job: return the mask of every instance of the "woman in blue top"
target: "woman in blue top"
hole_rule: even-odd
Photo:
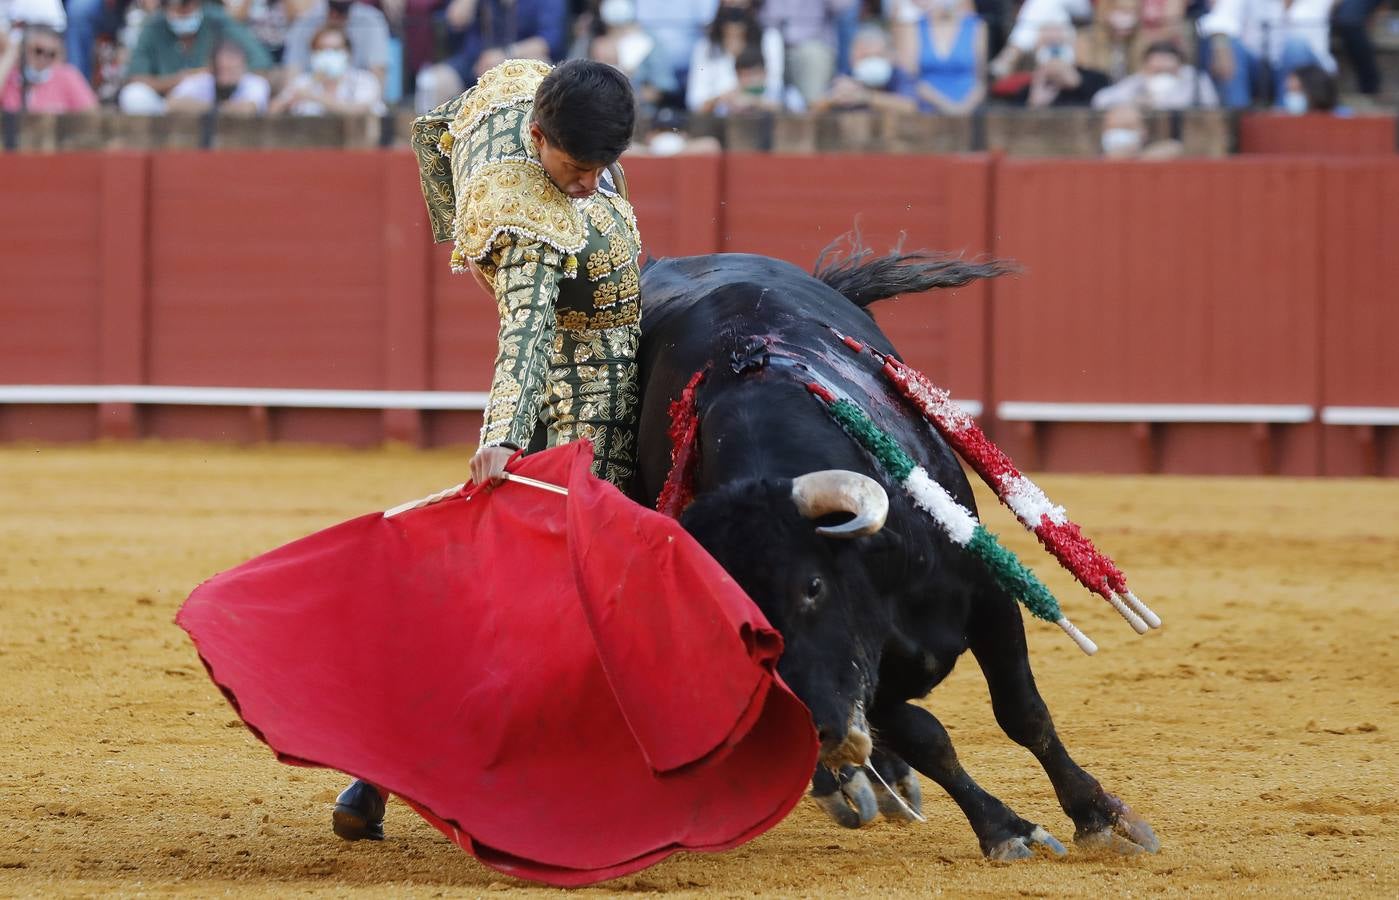
[[[969,0],[914,0],[905,7],[908,12],[894,28],[899,66],[906,74],[922,111],[965,116],[984,100],[987,48],[987,31],[984,21],[972,12]]]

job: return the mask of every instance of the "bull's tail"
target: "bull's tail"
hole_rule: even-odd
[[[876,256],[872,250],[864,246],[858,231],[840,237],[824,249],[818,258],[813,274],[864,310],[877,301],[908,293],[918,293],[937,288],[959,287],[977,279],[994,277],[1018,271],[1018,267],[1008,261],[993,259],[968,260],[951,254],[937,254],[924,251],[904,252],[899,247],[882,256]]]

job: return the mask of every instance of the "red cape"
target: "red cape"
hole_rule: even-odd
[[[633,872],[682,849],[720,851],[750,840],[781,820],[805,792],[819,748],[808,712],[774,673],[782,641],[749,598],[676,522],[632,502],[589,472],[591,449],[582,442],[516,460],[510,471],[569,487],[567,498],[517,483],[467,491],[449,500],[386,519],[380,512],[359,517],[264,554],[197,587],[177,615],[215,681],[248,725],[286,763],[334,767],[397,794],[470,854],[505,873],[559,885],[579,885]]]

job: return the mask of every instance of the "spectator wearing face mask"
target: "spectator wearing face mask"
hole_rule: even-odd
[[[1309,113],[1323,113],[1345,116],[1350,114],[1350,110],[1339,106],[1339,93],[1335,77],[1319,65],[1301,66],[1289,73],[1282,92],[1281,105],[1283,111],[1291,115],[1301,115]]]
[[[1036,65],[1029,84],[1013,96],[1014,100],[1029,108],[1089,106],[1094,95],[1109,84],[1105,73],[1077,65],[1073,29],[1067,25],[1053,24],[1040,27],[1035,57]]]
[[[218,106],[220,112],[242,115],[259,115],[266,112],[270,93],[269,82],[261,76],[248,71],[246,55],[239,45],[230,41],[225,41],[216,47],[213,53],[211,71],[193,74],[180,81],[171,91],[167,100],[167,110],[174,112],[199,112]]]
[[[161,13],[145,19],[126,68],[126,82],[118,96],[118,103],[123,112],[141,115],[157,115],[165,113],[167,96],[175,86],[189,76],[208,72],[215,46],[225,40],[234,42],[242,48],[249,70],[260,71],[270,69],[272,61],[268,53],[247,29],[230,19],[219,4],[202,4],[199,0],[166,0]]]
[[[918,17],[896,24],[895,38],[900,65],[912,86],[912,92],[921,111],[952,115],[966,115],[981,104],[985,96],[987,29],[983,20],[975,14],[967,0],[916,0]]]
[[[678,95],[679,86],[674,67],[664,48],[636,19],[636,3],[632,0],[601,0],[590,33],[576,42],[570,53],[570,58],[587,58],[614,66],[627,75],[642,108],[652,113],[666,98]]]
[[[721,97],[712,108],[713,113],[722,116],[749,113],[803,112],[806,108],[804,98],[794,86],[785,86],[775,98],[771,93],[765,55],[757,45],[749,45],[740,52],[735,61],[736,87]]]
[[[1183,151],[1183,145],[1173,140],[1148,142],[1148,134],[1141,109],[1134,104],[1128,103],[1110,109],[1104,114],[1101,144],[1104,158],[1115,160],[1167,160],[1179,157]]]
[[[704,40],[695,45],[690,64],[686,96],[687,108],[694,112],[705,113],[710,112],[740,91],[736,63],[738,56],[748,48],[757,48],[761,53],[766,81],[763,96],[774,107],[784,106],[785,85],[783,71],[785,51],[781,35],[774,29],[762,27],[754,11],[746,5],[725,3],[718,8]]]
[[[62,40],[54,29],[43,25],[29,25],[18,38],[0,29],[0,108],[7,112],[72,113],[94,109],[98,104],[97,98],[80,71],[64,61]]]
[[[1201,65],[1213,75],[1222,103],[1228,108],[1243,108],[1262,97],[1269,70],[1272,84],[1281,98],[1280,86],[1286,82],[1288,73],[1305,65],[1317,65],[1332,73],[1336,72],[1336,63],[1329,50],[1331,0],[1291,0],[1290,4],[1276,0],[1216,0],[1209,13],[1199,20],[1198,27],[1201,38]]]
[[[850,54],[852,75],[837,75],[825,96],[812,107],[813,111],[824,111],[834,109],[870,109],[912,112],[917,108],[916,102],[904,92],[912,93],[906,84],[908,80],[893,63],[893,51],[889,35],[878,25],[871,24],[860,27],[852,40]]]
[[[318,31],[312,40],[309,70],[293,78],[273,102],[269,110],[274,114],[288,113],[299,116],[384,114],[385,110],[380,82],[369,70],[352,67],[352,45],[343,29],[328,25]]]
[[[1101,90],[1093,96],[1092,105],[1098,109],[1106,109],[1129,103],[1134,103],[1151,110],[1180,110],[1194,108],[1214,108],[1218,106],[1218,97],[1210,79],[1203,73],[1185,63],[1182,52],[1174,43],[1160,42],[1148,48],[1141,70],[1117,83]]]
[[[993,78],[1002,78],[1015,71],[1024,59],[1033,57],[1040,42],[1040,30],[1047,26],[1069,27],[1075,21],[1086,21],[1091,19],[1093,11],[1092,0],[1025,0],[1018,13],[1006,44],[988,66]]]
[[[350,0],[321,0],[318,5],[296,20],[287,33],[283,61],[288,81],[309,70],[313,39],[327,26],[339,28],[348,38],[352,47],[351,68],[370,71],[383,85],[389,61],[390,33],[384,13],[369,4]]]

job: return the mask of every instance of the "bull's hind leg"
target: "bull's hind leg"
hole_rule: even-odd
[[[1120,800],[1103,789],[1097,780],[1074,762],[1060,740],[1048,710],[1037,689],[1030,666],[1020,611],[1011,599],[998,591],[988,593],[971,628],[970,648],[985,674],[997,721],[1007,736],[1031,751],[1043,767],[1056,792],[1061,807],[1076,825],[1075,842],[1081,846],[1110,849],[1121,853],[1156,852],[1160,844],[1149,824]]]
[[[1034,846],[1042,847],[1058,856],[1065,853],[1064,847],[1041,827],[1018,816],[1001,801],[981,788],[962,768],[946,730],[930,712],[908,703],[895,703],[871,715],[871,723],[877,727],[882,740],[913,767],[942,786],[964,812],[986,857],[1003,861],[1034,856]]]

